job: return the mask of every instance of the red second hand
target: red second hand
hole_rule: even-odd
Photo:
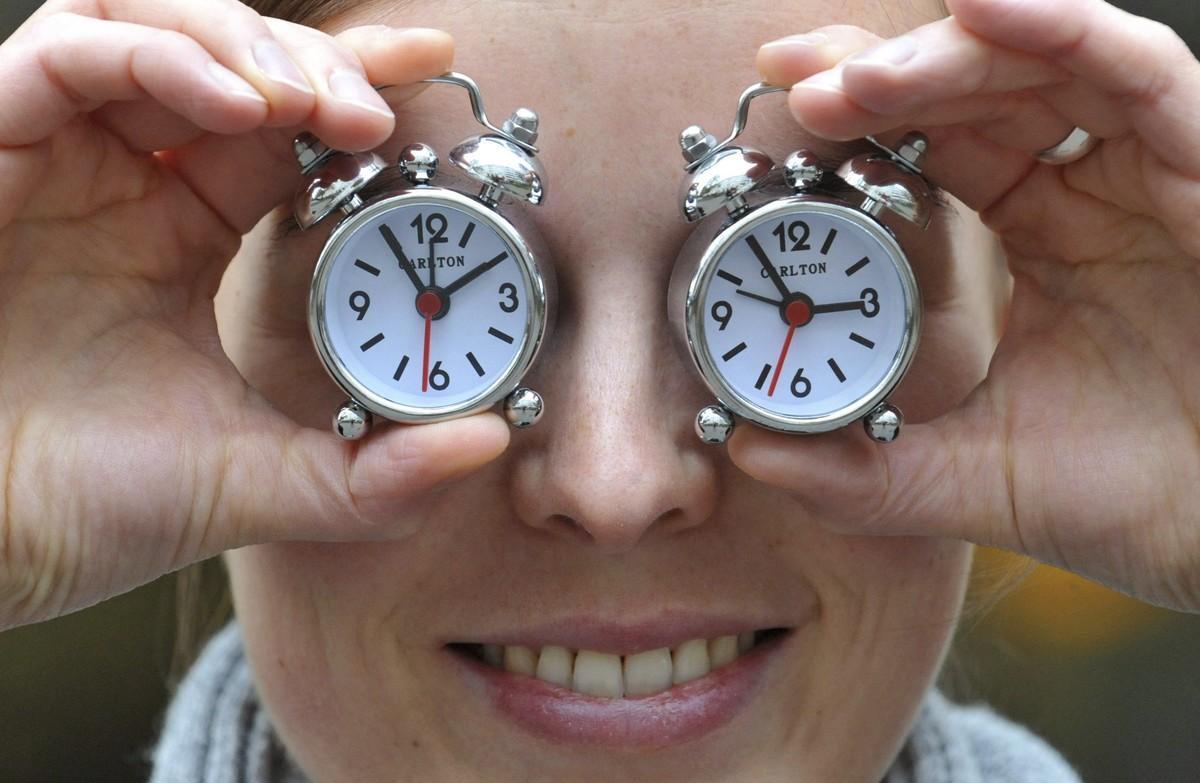
[[[423,360],[422,381],[422,393],[427,392],[428,388],[429,368],[429,357],[431,337],[431,332],[432,316],[426,313],[425,320]]]
[[[797,325],[793,323],[789,326],[781,352],[772,377],[768,392],[769,398],[774,395],[781,372],[787,356],[794,333]]]
[[[427,392],[429,384],[429,362],[431,338],[431,326],[433,317],[442,309],[441,297],[435,292],[426,290],[417,297],[417,310],[424,318],[425,325],[424,338],[422,380],[422,393]]]
[[[773,397],[787,356],[794,333],[797,327],[807,323],[812,317],[811,309],[806,301],[798,300],[790,303],[785,310],[785,314],[789,322],[789,327],[773,375],[768,391],[768,397]]]

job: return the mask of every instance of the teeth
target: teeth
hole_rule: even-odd
[[[711,668],[715,669],[725,665],[736,659],[739,653],[738,646],[738,638],[735,634],[716,638],[708,642],[708,652]]]
[[[576,654],[572,686],[575,691],[589,695],[613,698],[620,698],[623,694],[623,681],[620,655],[581,650]]]
[[[635,653],[624,656],[587,650],[573,650],[560,646],[548,645],[538,649],[522,646],[482,645],[482,659],[492,666],[528,676],[587,695],[606,698],[641,697],[652,695],[705,676],[711,671],[730,664],[754,646],[755,632],[705,639],[691,639],[674,648],[663,648]]]
[[[673,652],[673,684],[682,684],[706,675],[710,670],[710,664],[706,640],[700,639],[690,640],[675,648]]]
[[[503,666],[507,671],[533,676],[536,669],[536,661],[534,653],[530,648],[522,646],[506,646],[504,653]]]
[[[632,697],[650,695],[667,689],[671,686],[673,667],[670,648],[653,650],[626,656],[624,666],[625,694]]]
[[[566,648],[558,646],[544,646],[539,656],[536,671],[536,678],[565,687],[569,686],[572,680],[574,657],[573,653]]]

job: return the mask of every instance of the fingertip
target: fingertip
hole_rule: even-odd
[[[790,440],[796,437],[772,432],[754,426],[738,426],[725,446],[731,460],[739,469],[758,480],[769,481],[776,475],[780,462],[789,462],[787,454]]]
[[[771,84],[788,85],[808,76],[827,67],[829,58],[823,56],[823,49],[829,42],[828,36],[823,33],[814,32],[798,35],[790,36],[769,42],[761,46],[756,55],[756,67],[763,81]]]
[[[455,42],[452,36],[445,31],[431,28],[386,28],[372,32],[355,28],[339,35],[339,40],[350,47],[358,57],[370,82],[376,85],[406,84],[442,74],[450,70],[454,60]]]
[[[197,90],[194,96],[189,119],[207,131],[225,134],[237,134],[247,132],[262,125],[269,115],[270,105],[266,98],[248,82],[234,72],[215,61],[209,61],[206,65],[206,73],[210,84],[215,86],[215,90]]]
[[[430,424],[392,426],[373,433],[360,448],[355,460],[357,470],[362,470],[362,484],[356,488],[356,496],[370,495],[377,498],[404,497],[437,484],[467,475],[497,458],[506,450],[510,440],[509,428],[501,418],[492,412],[464,418]]]

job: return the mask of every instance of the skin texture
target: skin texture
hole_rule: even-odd
[[[754,24],[728,25],[729,7],[630,18],[625,4],[604,4],[528,15],[520,4],[436,4],[355,13],[339,22],[426,23],[454,33],[459,51],[455,68],[479,78],[487,104],[497,114],[526,103],[540,111],[550,197],[533,215],[550,248],[562,296],[556,329],[528,382],[546,397],[549,411],[536,428],[515,434],[507,452],[479,473],[426,495],[404,513],[421,532],[389,545],[271,544],[228,554],[236,604],[263,695],[288,746],[317,780],[816,780],[875,781],[889,764],[944,651],[960,605],[969,548],[948,540],[853,537],[830,533],[795,498],[753,480],[692,434],[693,413],[711,399],[668,330],[663,311],[671,263],[689,228],[679,216],[676,195],[682,161],[674,138],[683,124],[728,125],[739,90],[755,79],[753,49],[780,30],[832,21],[823,3],[793,4],[785,15],[766,3],[747,14]],[[556,745],[527,735],[455,677],[440,644],[510,631],[532,618],[654,619],[669,610],[697,610],[750,618],[781,610],[791,618],[815,600],[819,617],[786,648],[748,709],[734,722],[701,740],[676,748],[624,753]],[[217,300],[224,343],[240,372],[290,417],[320,427],[341,399],[313,355],[304,320],[309,271],[328,230],[272,242],[275,220],[269,218],[245,243]],[[947,205],[929,233],[903,229],[929,302],[927,338],[899,401],[914,418],[928,417],[955,404],[982,375],[995,332],[966,327],[971,318],[996,322],[986,239],[970,214]],[[384,156],[417,139],[443,152],[474,129],[458,91],[437,87],[406,104]],[[781,97],[756,104],[749,138],[780,160],[797,145],[813,143],[835,160],[841,148],[798,132]],[[696,39],[734,58],[701,84],[691,77]],[[657,82],[686,88],[629,93],[648,58],[655,58]],[[885,18],[855,11],[842,19],[890,31]],[[548,42],[526,51],[498,45],[519,36]],[[973,270],[958,269],[953,258],[978,260]]]

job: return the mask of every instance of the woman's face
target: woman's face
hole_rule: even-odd
[[[827,531],[799,497],[752,481],[731,464],[723,448],[702,445],[692,432],[693,415],[712,399],[667,329],[666,288],[674,257],[689,231],[677,206],[680,128],[696,122],[718,133],[729,126],[739,91],[757,79],[752,60],[760,43],[827,24],[852,23],[889,35],[940,15],[936,1],[788,2],[450,2],[373,4],[339,20],[335,28],[376,22],[441,27],[458,40],[456,68],[476,78],[494,115],[528,104],[540,113],[549,199],[531,212],[549,246],[561,293],[556,328],[527,382],[548,400],[539,426],[517,433],[498,462],[415,501],[408,512],[424,524],[403,541],[369,544],[290,543],[251,547],[228,555],[238,613],[261,694],[288,748],[314,780],[383,781],[877,781],[896,752],[943,655],[959,607],[970,555],[965,544],[944,540],[851,537]],[[226,347],[250,382],[297,419],[324,428],[342,396],[325,376],[309,343],[303,317],[311,269],[328,229],[273,242],[270,220],[248,237],[218,300]],[[929,300],[924,343],[897,400],[912,419],[927,419],[960,400],[984,373],[995,332],[990,249],[974,218],[948,205],[928,232],[900,231]],[[714,672],[649,698],[584,697],[495,667],[448,643],[548,646],[626,654],[624,665],[649,684],[665,676],[669,655],[637,653],[767,629],[785,629]],[[414,140],[442,151],[476,131],[461,90],[435,86],[404,107],[387,157]],[[806,144],[835,159],[842,148],[807,137],[787,115],[782,98],[759,99],[745,139],[777,159]],[[575,661],[600,682],[611,679],[622,661],[586,653]],[[673,666],[672,676],[694,676],[704,669],[703,643],[692,643]],[[730,642],[713,643],[718,660]]]

